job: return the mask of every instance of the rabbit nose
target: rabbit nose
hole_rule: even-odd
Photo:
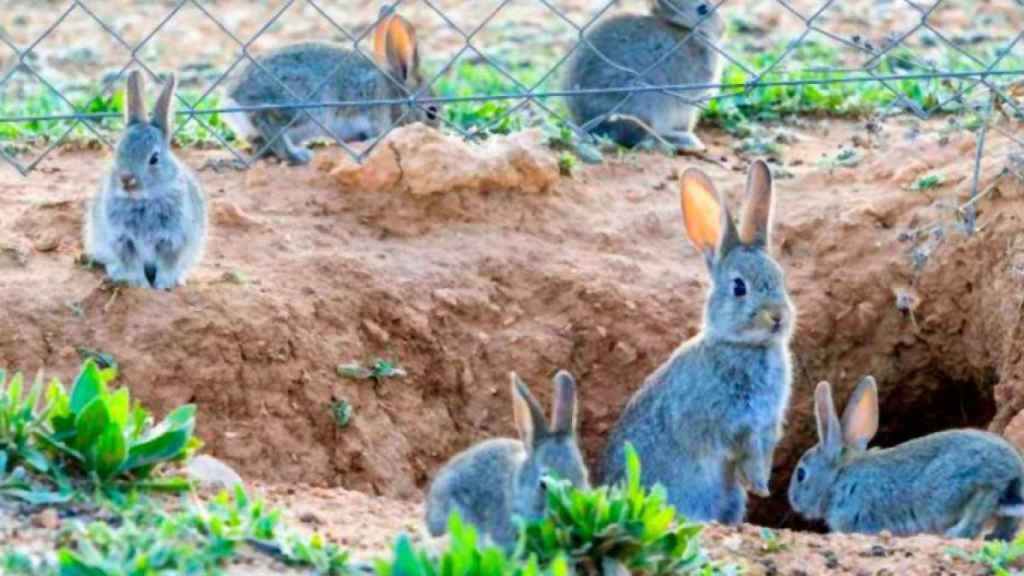
[[[127,191],[132,191],[138,187],[138,179],[132,174],[122,174],[120,178],[123,188]]]

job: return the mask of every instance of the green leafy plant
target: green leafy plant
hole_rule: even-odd
[[[390,378],[399,378],[407,375],[404,369],[401,368],[392,362],[381,359],[376,359],[369,367],[365,367],[361,364],[357,362],[341,365],[337,368],[338,374],[344,377],[357,380],[373,380],[379,383],[385,379]]]
[[[343,399],[335,400],[331,405],[331,412],[334,418],[336,424],[339,428],[343,428],[347,427],[351,420],[353,413],[353,409],[350,403]]]
[[[1011,542],[1000,541],[993,541],[985,542],[977,552],[970,554],[961,549],[954,548],[947,550],[947,554],[987,567],[994,576],[1010,576],[1020,574],[1021,561],[1024,557],[1024,531]]]
[[[911,185],[910,189],[914,191],[922,191],[931,189],[939,186],[944,183],[944,177],[940,174],[929,174],[931,175],[924,176],[920,178]]]
[[[57,562],[61,575],[103,576],[107,575],[190,574],[207,574],[235,559],[243,547],[251,546],[287,564],[314,568],[321,575],[339,575],[348,573],[348,555],[332,544],[325,544],[320,536],[303,537],[282,524],[279,511],[268,509],[261,500],[252,499],[240,486],[232,495],[224,491],[207,505],[188,504],[175,513],[166,512],[147,498],[139,498],[122,511],[116,525],[101,521],[75,525],[65,538],[70,542],[58,551]]]
[[[632,445],[626,445],[626,479],[625,484],[588,490],[578,490],[565,481],[553,480],[549,482],[546,513],[543,519],[526,524],[520,534],[519,550],[521,554],[537,555],[542,565],[567,551],[570,562],[582,569],[583,573],[598,574],[606,571],[606,566],[617,564],[633,575],[711,574],[716,568],[701,551],[698,537],[701,527],[677,517],[674,508],[667,505],[665,491],[660,485],[649,491],[640,484],[640,461]]]
[[[777,534],[769,528],[765,527],[761,527],[760,534],[762,541],[762,549],[767,553],[771,554],[783,551],[787,548],[786,544],[780,541]]]
[[[33,440],[33,435],[42,430],[45,424],[47,409],[39,407],[43,389],[42,382],[38,379],[26,393],[22,374],[17,374],[8,382],[4,372],[0,370],[0,455],[3,459],[3,465],[0,465],[0,472],[5,471],[8,466],[17,466],[24,463],[41,472],[48,470],[48,462],[45,454],[38,449]]]
[[[135,486],[174,489],[187,489],[188,482],[174,478],[158,481],[150,481],[156,468],[165,463],[183,460],[202,444],[193,434],[196,410],[194,405],[185,405],[174,410],[159,424],[154,427],[151,414],[137,403],[133,407],[127,387],[112,392],[107,389],[116,376],[116,368],[100,369],[92,358],[85,362],[69,394],[58,381],[52,382],[47,394],[50,405],[48,416],[49,432],[39,431],[36,435],[51,452],[99,486],[128,481]]]
[[[569,572],[566,557],[562,555],[555,557],[546,569],[542,570],[535,556],[524,562],[508,556],[500,548],[482,546],[473,527],[462,522],[457,513],[453,513],[449,520],[448,528],[449,544],[439,555],[433,556],[422,550],[417,550],[405,534],[398,537],[391,560],[377,562],[376,569],[377,576],[541,576],[568,576]]]

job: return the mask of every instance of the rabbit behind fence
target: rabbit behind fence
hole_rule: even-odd
[[[761,496],[768,495],[774,449],[779,439],[790,392],[791,375],[789,341],[795,312],[785,290],[783,271],[768,252],[772,214],[772,184],[768,165],[756,160],[750,168],[740,227],[736,230],[723,198],[701,171],[691,168],[681,176],[683,224],[692,243],[704,257],[712,279],[701,333],[680,346],[630,400],[611,435],[603,459],[602,482],[609,484],[624,478],[624,443],[634,444],[644,469],[642,481],[647,487],[660,483],[666,488],[669,502],[690,520],[736,523],[744,519],[747,489]]]
[[[435,96],[420,71],[420,56],[414,28],[408,21],[384,8],[374,34],[374,58],[327,42],[308,42],[287,46],[249,64],[229,90],[229,106],[261,106],[332,103],[403,99],[412,95]],[[312,153],[300,145],[311,139],[336,137],[344,141],[368,140],[381,135],[394,125],[422,121],[434,126],[439,125],[441,110],[437,104],[426,103],[411,109],[404,104],[337,106],[326,105],[302,109],[271,109],[229,114],[226,118],[236,132],[250,140],[256,150],[266,149],[280,159],[295,165],[307,164],[312,158]]]
[[[437,474],[429,489],[426,508],[426,524],[431,535],[439,536],[445,533],[450,514],[456,510],[463,520],[474,525],[499,545],[510,548],[516,543],[517,535],[516,519],[530,520],[542,517],[546,504],[545,476],[554,475],[579,487],[588,486],[588,474],[576,441],[577,404],[574,378],[567,372],[559,371],[554,378],[555,396],[552,421],[550,428],[542,409],[525,384],[514,374],[510,375],[515,422],[521,439],[493,439],[482,442],[453,457]]]
[[[878,429],[878,400],[875,380],[869,376],[860,382],[848,402],[841,421],[836,415],[829,383],[820,382],[815,392],[815,411],[819,442],[802,456],[790,482],[789,499],[793,509],[808,519],[824,519],[831,530],[841,532],[877,533],[886,530],[897,535],[932,533],[951,537],[972,538],[978,535],[987,521],[996,520],[989,538],[1011,540],[1017,532],[1024,509],[1024,465],[1017,450],[1001,437],[984,431],[963,429],[940,432],[912,440],[887,449],[866,449]]]
[[[608,93],[590,92],[568,98],[568,107],[575,124],[588,126],[591,132],[608,137],[624,146],[632,147],[652,138],[663,140],[682,151],[702,151],[705,145],[693,132],[699,117],[698,103],[707,97],[708,89],[640,91],[630,94],[627,89],[651,86],[711,85],[718,82],[721,74],[721,59],[714,46],[720,42],[724,25],[717,6],[710,0],[650,0],[650,15],[620,15],[603,20],[587,33],[570,62],[566,79],[566,90],[619,89]]]
[[[84,239],[86,253],[93,261],[103,264],[109,278],[135,286],[168,289],[184,284],[189,274],[202,258],[208,230],[207,200],[194,173],[174,156],[171,148],[173,105],[176,81],[173,74],[164,85],[151,117],[146,117],[143,78],[139,71],[132,71],[127,80],[126,103],[126,129],[117,146],[113,167],[104,178],[101,191],[88,203]]]

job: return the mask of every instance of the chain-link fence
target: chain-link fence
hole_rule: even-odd
[[[975,193],[987,138],[994,134],[1024,146],[1016,132],[1024,115],[1024,6],[1017,0],[660,0],[630,2],[602,0],[399,0],[383,5],[362,1],[302,0],[259,2],[232,0],[121,1],[95,0],[65,2],[7,1],[0,22],[0,159],[24,175],[33,170],[57,147],[69,142],[96,142],[110,147],[122,126],[123,82],[129,69],[139,68],[155,83],[172,71],[179,76],[176,135],[180,144],[222,148],[242,168],[269,152],[280,156],[304,134],[327,138],[359,161],[398,125],[419,119],[431,119],[443,129],[470,138],[540,125],[584,142],[597,135],[629,141],[615,123],[633,124],[653,141],[686,149],[700,146],[687,136],[688,117],[664,111],[700,108],[703,119],[696,132],[715,124],[740,138],[765,122],[832,116],[883,119],[902,114],[926,122],[942,118],[976,134]],[[284,46],[312,39],[333,42],[348,54],[330,69],[317,69],[314,82],[301,79],[296,63],[267,60]],[[395,13],[413,25],[413,54],[407,40],[390,45],[384,35]],[[243,102],[228,97],[247,73],[266,86]],[[233,130],[229,118],[244,119],[262,129],[245,139]],[[374,90],[350,89],[369,66]]]

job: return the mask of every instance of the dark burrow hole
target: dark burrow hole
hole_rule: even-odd
[[[871,443],[871,447],[888,447],[935,432],[956,428],[973,428],[986,429],[996,413],[994,389],[998,381],[996,373],[992,370],[971,380],[953,378],[938,370],[929,370],[894,379],[890,382],[879,382],[880,404],[880,423],[879,432]],[[805,439],[792,457],[793,461],[784,463],[782,469],[776,468],[772,483],[773,495],[766,501],[751,498],[748,521],[756,525],[814,532],[826,532],[824,522],[807,522],[791,511],[786,494],[793,466],[804,450],[816,442],[816,435]],[[844,389],[835,398],[840,415],[851,390]]]

